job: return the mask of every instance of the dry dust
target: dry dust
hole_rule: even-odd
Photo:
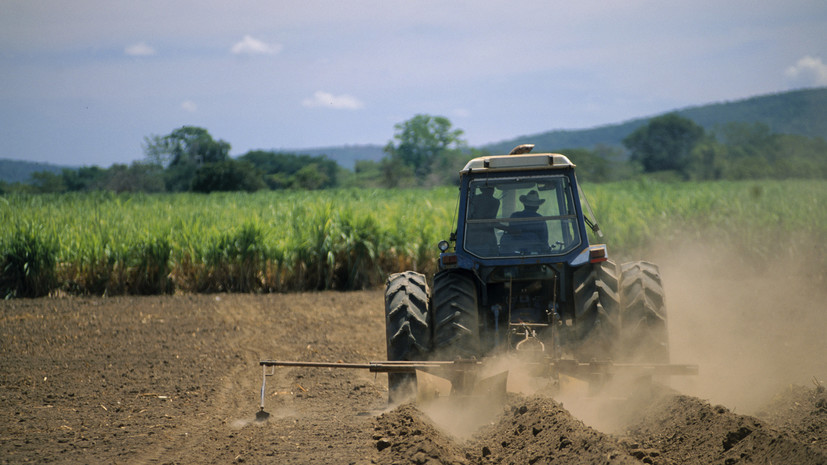
[[[725,405],[738,412],[752,413],[770,396],[791,384],[811,385],[813,377],[823,380],[827,379],[827,284],[824,280],[825,270],[813,270],[808,259],[813,257],[802,257],[796,262],[772,260],[761,261],[749,260],[728,250],[719,250],[708,244],[684,242],[681,246],[659,252],[653,259],[660,267],[667,298],[672,362],[700,364],[700,376],[673,380],[673,386],[683,393]]]

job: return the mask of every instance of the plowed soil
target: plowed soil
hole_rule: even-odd
[[[761,291],[781,285],[790,296],[803,291],[793,284],[756,285],[752,280],[742,289],[713,280],[684,288],[669,284],[678,272],[665,269],[674,362],[701,364],[701,375],[695,380],[610,393],[602,397],[554,399],[538,391],[513,394],[489,416],[472,418],[471,409],[429,411],[411,404],[387,408],[386,376],[357,370],[280,368],[268,380],[265,396],[269,420],[256,423],[261,382],[260,359],[362,362],[385,359],[383,300],[382,291],[277,295],[193,295],[99,298],[58,297],[0,302],[0,463],[101,463],[166,464],[211,463],[386,464],[741,464],[826,464],[827,456],[827,396],[818,381],[826,377],[824,333],[827,328],[822,288],[806,282],[808,306],[781,305]],[[698,299],[700,287],[723,303],[714,308],[725,315],[707,324],[707,303]],[[743,325],[720,324],[741,319]]]

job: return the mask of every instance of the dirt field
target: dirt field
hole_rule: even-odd
[[[351,370],[281,369],[267,381],[267,409],[273,416],[266,422],[255,422],[261,378],[260,358],[360,362],[385,359],[382,291],[280,295],[196,295],[102,298],[54,298],[0,301],[0,463],[118,463],[141,464],[235,463],[526,464],[636,464],[827,463],[827,395],[812,379],[827,379],[825,286],[799,278],[786,279],[773,272],[756,276],[702,274],[705,265],[684,259],[679,266],[663,267],[669,309],[674,362],[700,364],[700,377],[650,389],[591,399],[550,398],[535,394],[513,394],[498,414],[471,425],[464,412],[425,412],[411,405],[386,409],[386,376]]]

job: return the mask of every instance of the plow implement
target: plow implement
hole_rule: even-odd
[[[486,360],[459,359],[452,361],[375,361],[364,363],[318,362],[269,360],[261,360],[262,380],[260,395],[260,409],[256,415],[256,420],[263,421],[271,416],[265,410],[266,379],[275,374],[276,367],[286,367],[360,369],[375,373],[410,373],[416,376],[416,399],[418,403],[425,403],[448,397],[455,399],[471,398],[503,403],[507,392],[508,371],[500,371],[490,375]],[[532,376],[549,379],[554,386],[559,386],[561,379],[572,378],[588,384],[590,392],[596,392],[616,375],[627,374],[637,379],[650,380],[653,376],[698,375],[698,366],[686,364],[644,364],[601,362],[579,362],[575,360],[557,360],[541,359],[521,363],[527,368]]]

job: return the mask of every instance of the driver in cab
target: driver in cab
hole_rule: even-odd
[[[536,221],[528,221],[512,222],[507,229],[500,245],[502,253],[524,252],[533,253],[544,253],[549,250],[548,239],[548,230],[545,221],[538,220]],[[519,200],[523,205],[523,210],[515,212],[509,217],[513,219],[543,217],[537,210],[546,200],[541,198],[536,190],[531,190],[528,194],[519,196]]]

